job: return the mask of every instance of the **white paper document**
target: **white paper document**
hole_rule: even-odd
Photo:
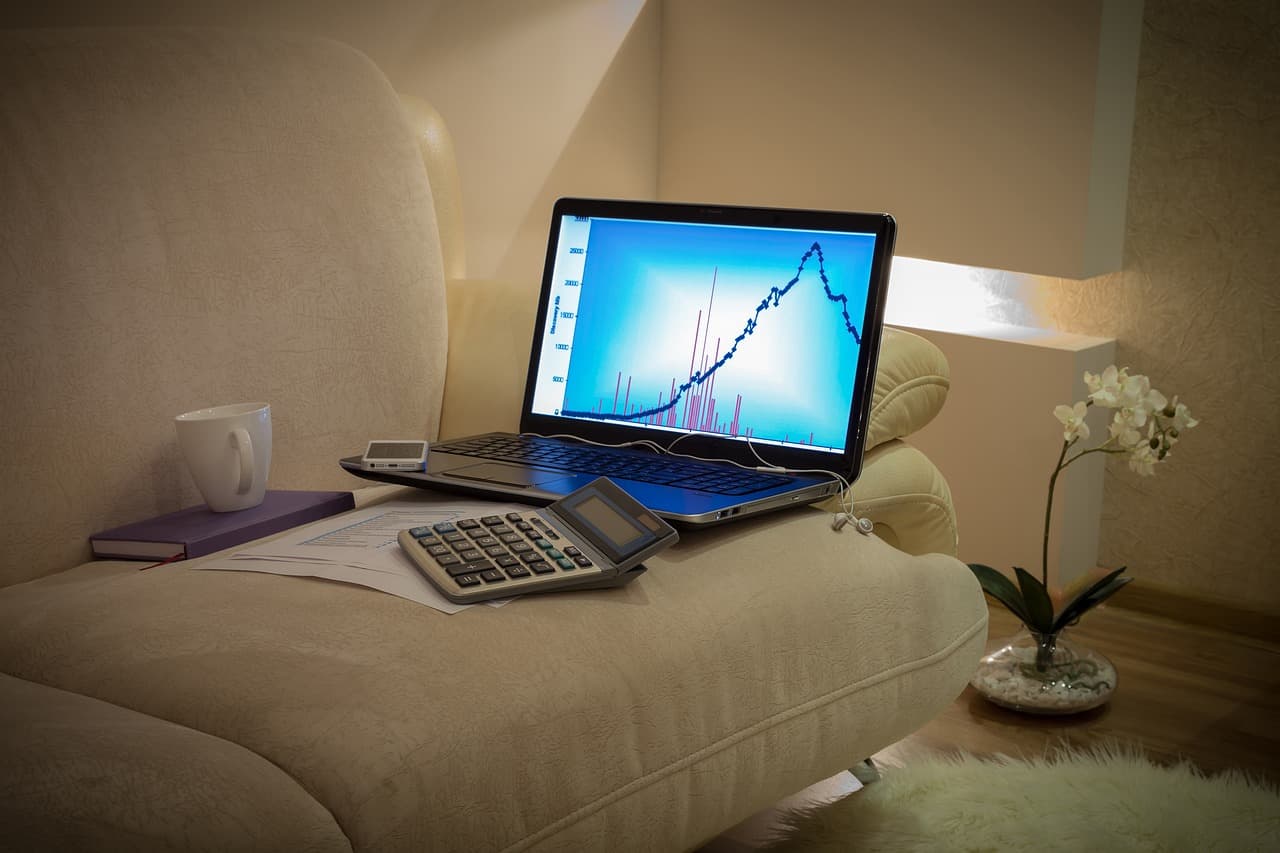
[[[311,523],[264,544],[255,545],[197,567],[201,569],[254,571],[286,575],[317,577],[364,586],[414,601],[450,614],[474,606],[452,603],[424,578],[400,548],[396,537],[401,529],[471,517],[529,510],[527,506],[480,501],[460,502],[443,497],[391,501]],[[484,602],[490,606],[500,606],[511,599]]]

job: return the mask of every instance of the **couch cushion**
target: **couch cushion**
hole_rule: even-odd
[[[389,595],[321,580],[236,572],[197,571],[190,562],[140,572],[135,565],[101,562],[0,591],[0,671],[104,700],[242,745],[277,765],[331,811],[357,850],[681,849],[700,843],[758,810],[894,742],[927,721],[963,689],[985,642],[986,607],[975,579],[960,562],[945,556],[910,557],[875,538],[831,529],[829,514],[807,508],[685,534],[681,542],[649,561],[649,572],[623,589],[528,596],[500,608],[480,606],[449,616]]]
[[[352,484],[336,460],[361,450],[369,437],[430,436],[437,424],[447,341],[442,270],[431,195],[417,145],[396,95],[368,58],[332,41],[227,30],[67,29],[0,32],[0,283],[5,322],[0,341],[0,395],[5,407],[0,453],[6,461],[6,488],[0,492],[0,584],[15,582],[87,560],[89,533],[201,502],[179,458],[172,417],[209,405],[262,400],[272,404],[274,443],[270,487],[328,489]]]
[[[950,384],[948,363],[942,351],[933,343],[913,333],[892,327],[884,327],[866,445],[868,450],[893,439],[905,437],[922,428],[936,416],[944,404]]]
[[[238,745],[108,703],[0,674],[0,850],[145,853],[149,851],[270,852],[279,851],[350,853],[351,846],[331,814],[280,769]]]

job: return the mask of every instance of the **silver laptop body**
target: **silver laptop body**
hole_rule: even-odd
[[[853,482],[860,474],[896,226],[888,214],[564,198],[553,209],[518,435],[497,432],[433,444],[423,472],[362,470],[359,455],[340,460],[342,467],[362,477],[490,498],[547,504],[600,476],[607,476],[657,514],[682,526],[711,524],[813,502]]]

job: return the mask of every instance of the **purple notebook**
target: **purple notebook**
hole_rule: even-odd
[[[346,491],[310,491],[268,490],[262,504],[253,508],[229,512],[215,512],[201,505],[93,534],[90,539],[94,556],[105,558],[155,560],[194,558],[292,528],[354,508],[353,494]]]

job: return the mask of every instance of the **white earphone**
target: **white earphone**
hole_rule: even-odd
[[[869,535],[873,532],[874,524],[869,518],[864,517],[858,518],[847,512],[841,512],[833,515],[833,518],[831,526],[833,530],[839,531],[850,521],[854,522],[857,530],[864,535]]]

